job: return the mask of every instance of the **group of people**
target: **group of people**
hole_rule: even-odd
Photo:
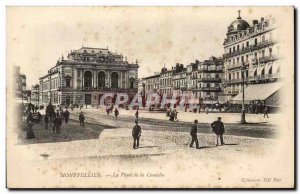
[[[49,124],[51,122],[53,122],[53,128],[52,126],[53,133],[57,133],[58,134],[60,133],[60,129],[63,122],[63,121],[67,124],[69,120],[70,113],[67,108],[64,112],[61,106],[58,111],[57,109],[55,113],[55,111],[54,107],[50,104],[46,107],[46,112],[44,120],[45,122],[45,129],[48,130]]]
[[[170,118],[168,119],[171,121],[179,121],[178,118],[178,111],[175,109],[172,110],[168,108],[166,111],[166,116]]]
[[[212,123],[211,122],[212,133],[213,131],[216,135],[216,146],[223,145],[225,144],[223,137],[223,135],[225,132],[225,130],[223,122],[221,121],[221,117],[218,117],[217,120]],[[135,122],[135,126],[134,126],[132,131],[133,143],[133,149],[138,149],[139,147],[139,143],[142,131],[141,132],[141,128],[138,124],[138,120],[136,118]],[[191,127],[190,136],[191,134],[191,141],[189,146],[192,148],[194,144],[196,145],[196,149],[200,149],[199,143],[197,135],[198,129],[198,120],[194,120],[194,122],[192,126]]]

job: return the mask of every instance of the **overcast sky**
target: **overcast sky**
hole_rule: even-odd
[[[139,63],[139,77],[147,76],[159,71],[165,63],[167,68],[171,68],[176,62],[186,65],[197,59],[201,61],[213,55],[218,57],[223,55],[223,41],[226,36],[227,28],[237,17],[237,10],[241,9],[241,17],[251,24],[253,19],[258,19],[274,13],[276,8],[272,8],[210,7],[155,7],[142,8],[134,7],[88,7],[80,8],[36,7],[32,8],[10,7],[7,11],[7,60],[8,66],[16,65],[21,67],[21,72],[27,75],[27,85],[30,86],[39,82],[38,78],[46,74],[49,68],[55,65],[58,59],[63,54],[66,58],[68,51],[79,49],[83,45],[89,47],[108,48],[126,56],[129,62],[133,62],[137,59]]]

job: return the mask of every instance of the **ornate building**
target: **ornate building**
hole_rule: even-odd
[[[116,94],[119,93],[126,93],[129,95],[129,99],[133,98],[138,89],[137,83],[138,77],[138,69],[139,67],[137,63],[129,63],[123,58],[122,54],[118,54],[104,48],[97,48],[83,47],[77,50],[71,50],[66,59],[62,56],[55,66],[50,69],[46,75],[40,78],[40,101],[47,104],[51,101],[53,104],[66,105],[75,104],[98,105],[103,94],[109,92]]]
[[[242,89],[242,72],[244,72],[244,80],[245,86],[256,84],[268,83],[276,81],[279,79],[280,66],[278,61],[280,48],[278,42],[276,41],[277,33],[275,19],[271,17],[261,18],[260,21],[254,19],[251,27],[248,22],[242,19],[239,10],[239,14],[236,20],[231,23],[228,28],[227,36],[224,41],[224,64],[225,68],[224,81],[224,92],[222,97],[222,101],[230,100],[233,97],[240,93]]]

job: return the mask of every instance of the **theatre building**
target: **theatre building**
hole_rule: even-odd
[[[40,101],[45,104],[47,104],[51,101],[55,105],[68,105],[73,104],[94,105],[98,105],[103,94],[108,93],[113,93],[114,95],[113,102],[117,93],[125,93],[129,95],[129,99],[132,99],[138,90],[138,86],[137,82],[138,78],[138,69],[139,67],[137,63],[130,63],[123,59],[123,55],[111,51],[106,48],[97,48],[83,47],[77,50],[71,50],[66,59],[62,56],[57,62],[55,66],[50,69],[46,75],[40,78]]]

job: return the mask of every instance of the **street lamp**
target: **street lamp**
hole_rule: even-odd
[[[241,71],[242,77],[242,111],[241,120],[241,124],[245,124],[246,122],[245,116],[245,112],[244,97],[244,85],[245,75],[244,75],[246,71],[246,67],[243,61],[242,63]]]

